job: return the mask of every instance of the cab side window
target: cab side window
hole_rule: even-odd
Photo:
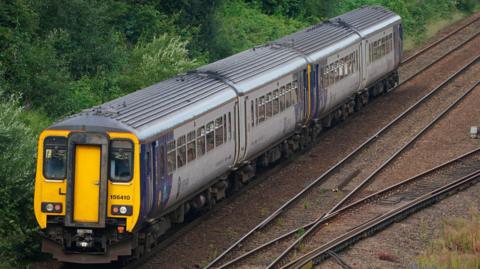
[[[133,172],[133,146],[132,142],[124,140],[113,140],[110,144],[110,180],[117,182],[126,182],[131,180]]]
[[[67,149],[67,139],[64,137],[47,137],[44,141],[44,150],[43,171],[44,177],[48,179],[59,180],[64,180],[66,177],[66,171]]]

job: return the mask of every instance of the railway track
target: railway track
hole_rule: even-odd
[[[326,218],[323,222],[332,225],[343,225],[346,221],[341,216],[350,212],[365,216],[364,222],[348,222],[349,227],[341,232],[333,234],[323,233],[317,233],[312,241],[318,246],[310,249],[300,256],[280,267],[284,269],[289,268],[309,268],[332,256],[335,258],[335,253],[363,238],[383,229],[387,226],[404,218],[413,213],[461,190],[477,182],[480,178],[480,169],[478,169],[480,162],[479,155],[480,147],[470,152],[430,170],[373,194],[339,210]]]
[[[336,228],[337,232],[339,227],[348,227],[348,231],[355,226],[354,222],[360,220],[364,222],[374,219],[391,208],[385,203],[378,203],[369,208],[369,212],[361,211],[356,214],[357,218],[352,218],[344,219],[342,223],[333,223],[330,217],[338,212],[346,204],[359,204],[354,202],[353,197],[360,194],[363,187],[367,184],[371,177],[368,177],[363,181],[337,204],[333,207],[323,216],[315,221],[311,227],[271,263],[267,268],[272,268],[281,264],[282,260],[286,259],[288,254],[295,250],[298,256],[298,246],[309,237],[319,237],[323,239],[327,238],[333,234],[329,233],[323,233],[319,235],[318,231],[322,224],[328,223]],[[405,200],[410,200],[407,198],[416,198],[426,194],[426,191],[434,189],[439,186],[443,186],[449,181],[450,175],[445,178],[443,182],[438,175],[426,181],[422,176],[426,173],[422,173],[421,176],[416,176],[407,181],[409,184],[421,182],[403,192],[396,187],[404,187],[404,184],[395,185],[395,188],[389,190],[394,193],[394,197],[400,197],[400,199],[407,197]],[[478,81],[470,87],[448,107],[435,117],[427,126],[405,145],[405,147],[409,145],[426,130],[432,126],[476,88],[480,85],[480,81]],[[480,163],[477,155],[474,163],[465,166],[471,169],[464,169],[470,173],[472,169],[476,170]],[[460,160],[465,162],[464,156],[454,159],[448,163],[457,163]],[[446,166],[442,166],[436,169],[430,170],[426,174],[437,172]],[[453,170],[454,173],[460,174],[464,171],[458,168]],[[397,152],[391,157],[393,158],[398,155]],[[362,197],[356,201],[363,201]],[[317,241],[313,244],[320,245]],[[480,150],[478,149],[473,152],[476,153]],[[395,199],[393,199],[393,205],[395,205]],[[398,151],[399,154],[404,148]],[[360,226],[361,222],[356,225]],[[466,155],[471,156],[471,153]],[[459,165],[466,165],[464,163]],[[380,169],[384,167],[383,164]],[[353,201],[350,203],[347,201]]]
[[[246,234],[215,259],[208,264],[205,268],[215,267],[222,268],[230,266],[273,244],[285,239],[288,237],[293,237],[302,231],[303,235],[288,246],[285,251],[279,254],[268,267],[271,268],[275,267],[291,250],[296,248],[303,238],[309,234],[308,230],[304,233],[304,231],[317,223],[319,219],[322,219],[330,215],[337,210],[354,196],[358,195],[358,191],[369,182],[394,159],[410,145],[424,132],[432,126],[442,116],[438,116],[429,123],[423,127],[416,127],[420,131],[408,140],[401,148],[397,150],[382,162],[381,166],[376,168],[361,181],[353,191],[345,196],[324,215],[319,216],[316,221],[300,224],[298,228],[282,233],[277,237],[274,236],[269,238],[276,238],[260,244],[257,241],[257,246],[248,251],[239,251],[239,245],[243,246],[248,245],[247,238],[251,241],[250,237],[276,220],[296,204],[297,208],[300,200],[312,189],[320,183],[324,184],[328,179],[335,175],[339,170],[348,171],[341,176],[336,176],[338,180],[342,178],[350,180],[358,176],[358,171],[363,169],[344,169],[346,163],[350,162],[364,150],[373,142],[379,140],[379,136],[387,132],[391,132],[392,127],[409,114],[435,96],[438,99],[445,99],[445,96],[452,94],[452,91],[444,95],[437,96],[440,91],[446,85],[477,61],[478,56],[450,77],[440,85],[432,90],[426,95],[362,144],[338,163],[312,182],[304,189],[288,201],[253,229]],[[453,48],[438,59],[421,69],[422,72],[474,39],[479,36],[477,33]],[[406,83],[417,75],[415,75],[401,82]],[[230,260],[220,265],[220,261]],[[344,185],[345,180],[338,185]]]
[[[181,226],[167,234],[160,242],[140,259],[133,262],[129,262],[124,268],[135,268],[143,264],[157,252],[162,250],[184,234],[191,230],[210,215],[212,211],[209,211],[191,222]],[[426,52],[430,49],[436,46],[445,40],[458,33],[480,20],[480,17],[456,29],[445,36],[403,60],[405,64],[410,62]],[[402,84],[406,83],[412,79],[418,74],[422,72],[439,61],[460,48],[478,36],[478,32],[475,36],[471,36],[468,40],[464,40],[442,56],[436,59],[436,61],[425,66],[415,74],[402,81]],[[260,183],[262,178],[266,178],[278,170],[282,166],[294,159],[299,154],[295,154],[294,158],[282,162],[273,168],[262,173],[257,176],[260,180],[256,180],[250,183],[245,189],[246,190],[251,188]],[[261,227],[268,224],[267,218]],[[210,265],[205,268],[208,268],[214,263],[214,260]],[[306,229],[310,226],[305,226],[304,229]],[[271,220],[275,218],[274,216]]]
[[[409,80],[426,69],[427,67],[432,65],[442,59],[452,51],[454,51],[480,34],[477,29],[480,29],[480,17],[477,17],[468,23],[463,25],[452,31],[443,37],[417,51],[413,54],[403,59],[399,68],[399,72],[401,73],[400,80],[401,81]]]

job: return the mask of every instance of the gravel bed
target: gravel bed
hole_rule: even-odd
[[[205,264],[271,213],[289,198],[299,191],[313,179],[334,164],[407,107],[411,105],[433,85],[444,79],[455,68],[462,65],[461,59],[467,59],[478,46],[467,52],[458,52],[455,57],[450,57],[444,60],[442,66],[430,69],[428,73],[415,79],[407,85],[376,100],[363,110],[350,118],[345,122],[326,132],[322,135],[319,142],[310,151],[288,164],[281,170],[271,175],[256,186],[247,192],[243,192],[226,203],[222,203],[213,210],[211,217],[181,237],[177,241],[144,264],[143,268],[155,268],[159,266],[164,266],[170,268],[193,268]],[[328,206],[329,201],[338,199],[338,194],[327,189],[318,189],[318,193],[311,195],[321,197],[320,202]],[[307,218],[296,218],[301,221]]]
[[[467,217],[473,206],[478,211],[479,199],[478,193],[479,185],[453,196],[434,206],[435,209],[426,209],[417,213],[413,217],[394,225],[375,236],[360,242],[340,255],[356,268],[407,268],[426,244],[435,234],[435,230],[446,218],[460,216]],[[425,170],[472,149],[480,146],[480,140],[469,138],[469,127],[480,125],[479,115],[480,111],[478,104],[480,100],[480,90],[478,86],[461,104],[454,109],[430,131],[388,169],[378,178],[382,178],[369,187],[373,190],[379,189],[412,175],[412,166]],[[395,262],[389,262],[379,258],[388,256],[395,257]],[[330,268],[331,262],[326,262],[320,268]],[[416,230],[420,221],[423,226],[422,231]],[[464,202],[467,196],[470,201]],[[417,236],[420,233],[426,233],[421,236]],[[417,162],[420,158],[423,162]],[[471,199],[473,195],[476,199]],[[465,206],[461,208],[463,202]]]

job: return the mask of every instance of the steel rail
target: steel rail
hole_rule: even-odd
[[[399,86],[404,84],[408,82],[435,64],[442,60],[455,51],[462,47],[467,43],[471,42],[473,39],[477,38],[480,34],[480,32],[477,32],[477,33],[471,36],[471,37],[464,41],[460,43],[438,58],[436,59],[431,63],[423,67],[418,71],[414,74],[401,82],[398,86],[392,89],[391,91],[395,89]]]
[[[325,223],[332,220],[335,217],[364,203],[377,199],[382,196],[386,194],[404,186],[410,184],[415,181],[430,174],[434,173],[456,162],[462,161],[464,159],[470,156],[475,154],[480,153],[480,147],[477,148],[459,156],[449,160],[430,169],[415,175],[411,177],[369,195],[343,207],[329,215],[324,218],[323,215],[315,220],[307,224],[292,230],[244,254],[222,265],[220,268],[228,267],[230,265],[253,254],[258,251],[294,234],[300,230],[308,228],[318,221]]]
[[[297,194],[286,202],[265,219],[235,242],[215,258],[203,268],[207,269],[213,266],[236,247],[239,245],[254,233],[264,227],[272,221],[278,216],[288,207],[301,197],[314,186],[323,181],[328,176],[338,169],[342,165],[349,160],[358,152],[373,141],[377,139],[379,135],[388,129],[405,116],[412,110],[431,96],[435,92],[433,90],[419,100],[377,132],[369,138],[363,143],[325,172],[319,177],[314,180]],[[471,37],[450,50],[446,53],[431,63],[421,69],[415,74],[403,81],[394,88],[395,89],[406,83],[421,73],[441,60],[477,37],[480,33],[477,33]],[[471,64],[479,58],[477,57],[467,65]],[[218,267],[223,269],[223,266]]]
[[[335,212],[343,205],[354,195],[358,193],[366,185],[381,171],[386,167],[395,159],[438,121],[444,116],[475,88],[480,82],[477,83],[460,96],[452,103],[438,114],[424,127],[403,145],[400,149],[395,152],[352,190],[327,212],[324,216],[324,218]],[[272,268],[278,264],[291,250],[295,248],[322,223],[321,218],[307,230],[279,255],[265,268]],[[432,91],[436,91],[442,88],[467,69],[480,58],[480,54],[472,61],[463,67],[432,90]]]
[[[477,17],[477,18],[466,24],[457,28],[457,29],[449,33],[448,34],[423,48],[417,51],[413,54],[406,58],[402,60],[401,64],[405,64],[415,58],[419,55],[433,47],[434,47],[446,39],[466,28],[479,20],[480,20],[480,17]]]
[[[321,257],[328,255],[328,251],[333,250],[337,251],[342,249],[349,245],[353,240],[358,240],[362,237],[367,237],[366,233],[370,231],[376,232],[394,222],[399,220],[402,214],[410,214],[439,200],[441,196],[446,196],[451,195],[454,190],[458,190],[464,188],[465,185],[475,183],[474,181],[478,180],[480,176],[480,169],[468,175],[464,176],[425,194],[420,196],[414,200],[402,206],[396,208],[359,226],[321,246],[315,249],[282,267],[282,269],[291,268],[299,268],[311,261],[313,261],[317,263],[328,257]]]

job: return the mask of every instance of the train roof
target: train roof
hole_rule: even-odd
[[[358,42],[360,39],[365,37],[395,23],[399,23],[402,19],[397,14],[381,6],[366,6],[361,8],[354,10],[303,30],[281,38],[273,42],[273,43],[289,47],[306,55],[310,61],[315,62],[323,58]]]
[[[91,131],[109,131],[130,132],[136,134],[138,138],[142,140],[172,128],[180,122],[184,122],[224,104],[236,98],[236,94],[232,88],[226,84],[203,74],[189,73],[169,79],[95,107],[83,111],[67,118],[53,125],[50,129],[84,130]],[[161,126],[157,125],[161,122]]]
[[[161,82],[106,103],[83,111],[54,124],[50,129],[60,129],[104,131],[106,130],[132,132],[141,140],[154,136],[199,116],[236,98],[295,71],[303,69],[308,62],[314,62],[351,45],[360,40],[361,36],[366,36],[392,24],[400,22],[401,18],[396,14],[380,6],[369,6],[357,9],[314,26],[279,39],[271,43],[253,48],[201,67],[188,73]]]

